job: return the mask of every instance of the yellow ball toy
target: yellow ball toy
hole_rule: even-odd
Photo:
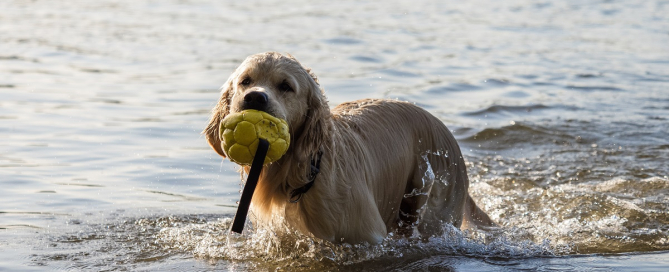
[[[277,118],[265,112],[254,110],[246,110],[239,112],[230,114],[220,122],[220,138],[223,149],[229,159],[234,162],[243,165],[251,165],[259,143],[259,138],[263,138],[269,142],[269,149],[264,161],[265,164],[276,161],[282,157],[288,149],[290,141],[290,136],[287,123],[285,120]]]

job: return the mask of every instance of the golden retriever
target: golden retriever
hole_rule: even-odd
[[[226,158],[219,136],[219,123],[230,113],[251,109],[261,110],[288,122],[291,136],[290,148],[280,160],[265,166],[262,172],[252,202],[251,208],[257,224],[269,224],[281,220],[302,233],[333,242],[357,243],[362,242],[379,243],[391,232],[418,235],[426,237],[440,233],[446,223],[465,229],[475,226],[493,226],[494,222],[478,208],[468,193],[469,182],[465,163],[456,140],[441,121],[423,109],[410,103],[383,99],[367,99],[344,103],[331,110],[315,75],[308,68],[304,68],[294,57],[270,52],[249,56],[234,72],[222,87],[221,96],[203,133],[211,146],[220,155]],[[242,170],[248,172],[248,166]]]

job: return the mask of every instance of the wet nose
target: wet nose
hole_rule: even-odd
[[[252,109],[262,111],[266,111],[268,106],[268,96],[263,92],[255,91],[254,91],[247,93],[244,97],[243,109]]]

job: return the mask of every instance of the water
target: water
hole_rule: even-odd
[[[659,271],[669,267],[669,122],[669,1],[392,1],[388,2],[336,1],[314,4],[308,1],[116,1],[3,1],[0,5],[0,234],[0,270],[162,270],[367,270],[508,271],[522,270]],[[333,245],[294,234],[282,237],[256,230],[240,237],[226,235],[239,196],[240,180],[235,165],[216,156],[200,133],[217,98],[218,88],[246,55],[265,51],[289,52],[317,73],[332,105],[359,98],[396,98],[415,102],[443,120],[458,138],[468,162],[474,199],[504,228],[496,232],[464,233],[452,230],[426,241],[392,238],[379,245]]]

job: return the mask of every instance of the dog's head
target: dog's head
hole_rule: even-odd
[[[229,114],[249,109],[260,110],[287,121],[289,126],[292,140],[291,149],[296,145],[303,150],[305,156],[317,149],[324,120],[329,114],[327,103],[316,77],[309,69],[305,68],[292,56],[285,56],[275,52],[268,52],[249,56],[242,63],[233,73],[222,87],[221,96],[218,103],[214,108],[208,126],[203,132],[212,148],[221,156],[226,156],[222,149],[219,137],[219,122]]]

